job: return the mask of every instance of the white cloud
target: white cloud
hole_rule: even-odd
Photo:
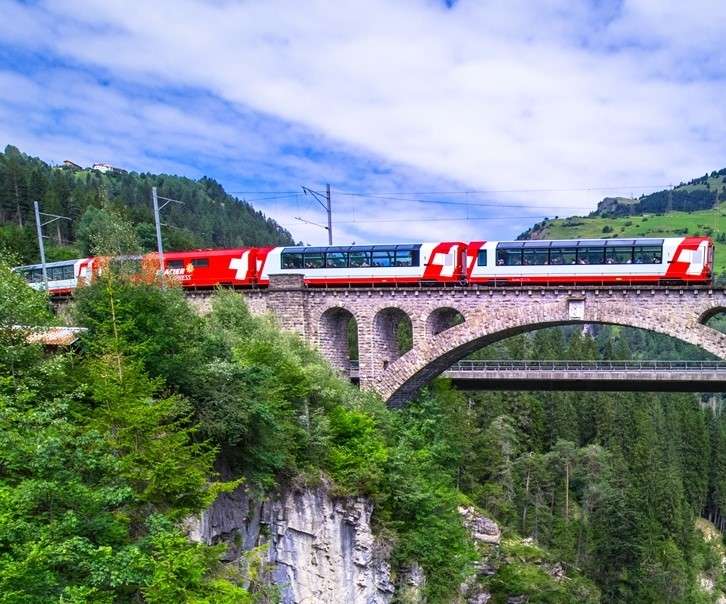
[[[672,183],[726,165],[726,132],[723,31],[726,6],[706,1],[674,4],[643,0],[610,3],[563,0],[534,3],[517,0],[505,3],[460,0],[451,11],[433,0],[310,2],[206,2],[161,0],[133,10],[127,2],[66,1],[36,5],[2,4],[18,23],[26,23],[32,35],[22,38],[0,24],[0,38],[98,69],[145,91],[157,86],[192,90],[228,102],[244,116],[232,124],[215,115],[214,102],[186,108],[180,100],[131,98],[128,90],[106,90],[82,77],[70,91],[59,86],[70,76],[51,78],[49,102],[79,108],[85,100],[115,117],[97,133],[84,133],[94,154],[105,144],[131,165],[146,169],[134,131],[150,135],[151,154],[161,164],[171,148],[191,148],[190,140],[196,141],[199,154],[233,174],[244,158],[267,178],[278,168],[279,181],[305,182],[314,179],[379,189],[425,175],[430,183],[453,183],[460,189],[564,189]],[[418,216],[460,216],[459,209],[396,203],[402,223],[340,224],[341,237],[440,238],[443,230],[461,235],[511,236],[521,229],[516,224],[415,222]],[[610,190],[499,194],[500,199],[525,201],[549,215],[568,213],[552,206],[593,204]],[[298,227],[292,219],[297,208],[284,203],[269,209],[301,238],[320,242],[326,235],[315,227]],[[393,168],[394,175],[359,174],[364,159]],[[326,149],[321,161],[286,149],[289,145]],[[20,82],[13,88],[37,99],[32,82]],[[350,202],[340,201],[341,222],[352,220]],[[368,211],[378,219],[391,208],[379,204]],[[78,118],[97,117],[104,112],[84,107]],[[358,220],[375,219],[358,206]],[[131,140],[119,143],[117,134],[127,131]],[[337,160],[331,150],[337,144],[344,153]],[[356,168],[344,164],[353,156],[359,157]],[[8,131],[23,138],[21,126]]]

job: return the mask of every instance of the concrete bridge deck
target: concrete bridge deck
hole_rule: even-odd
[[[443,377],[451,379],[458,388],[468,390],[582,391],[649,391],[672,392],[726,392],[726,361],[530,361],[488,360],[461,360],[442,373]],[[350,372],[351,380],[358,381],[358,364],[352,361]]]

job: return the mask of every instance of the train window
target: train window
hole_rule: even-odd
[[[554,247],[550,249],[550,264],[555,265],[572,265],[576,264],[576,248],[568,248]]]
[[[351,251],[349,254],[349,266],[352,268],[363,268],[371,266],[370,256],[370,252],[356,251]]]
[[[209,262],[207,258],[196,258],[191,260],[192,266],[196,268],[208,268],[209,264]]]
[[[286,252],[282,254],[282,269],[299,269],[303,268],[303,253],[296,253]]]
[[[523,251],[523,265],[545,265],[549,264],[549,250],[546,248],[525,248]]]
[[[73,265],[67,265],[63,266],[47,267],[47,273],[49,281],[58,281],[72,279],[74,275],[73,274]],[[42,280],[42,270],[40,271],[41,275],[40,280]]]
[[[497,266],[518,266],[522,264],[522,250],[521,249],[497,249]]]
[[[419,265],[418,255],[418,251],[410,250],[405,251],[401,250],[396,251],[396,256],[395,265],[402,267],[410,267]]]
[[[325,264],[326,268],[347,268],[347,254],[344,252],[328,252],[326,255],[326,262]]]
[[[662,261],[662,246],[636,246],[634,249],[634,263],[639,264],[660,264]]]
[[[487,264],[487,250],[479,250],[477,256],[477,266],[486,266]]]
[[[374,250],[372,253],[372,267],[389,267],[394,265],[393,259],[395,252],[391,250]]]
[[[73,265],[65,265],[63,266],[50,267],[47,270],[49,280],[55,281],[73,279],[74,276],[73,271]],[[41,280],[42,278],[42,269],[41,271]]]
[[[304,257],[304,268],[309,269],[318,269],[324,267],[324,253],[306,253]]]
[[[166,267],[166,268],[173,269],[183,269],[184,265],[182,260],[170,260],[165,263]]]
[[[608,264],[631,264],[633,259],[633,248],[628,246],[618,247],[606,248],[605,263]]]
[[[583,248],[578,248],[578,254],[577,258],[578,264],[591,264],[596,265],[605,263],[604,262],[605,247],[587,247]]]
[[[26,279],[31,283],[37,283],[42,282],[43,278],[42,273],[42,269],[38,268],[34,269],[30,269],[26,274]]]

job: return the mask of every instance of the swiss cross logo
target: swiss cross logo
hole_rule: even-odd
[[[234,258],[230,261],[229,268],[236,271],[235,278],[236,280],[245,281],[247,276],[249,265],[249,256],[250,252],[248,251],[243,252],[240,258]]]
[[[432,251],[430,259],[424,271],[424,279],[437,280],[454,280],[460,277],[461,269],[461,262],[459,250],[463,244],[452,242],[438,243]]]

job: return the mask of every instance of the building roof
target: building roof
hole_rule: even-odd
[[[14,325],[11,329],[26,331],[26,342],[33,344],[39,344],[50,347],[65,347],[73,345],[87,329],[80,327],[55,326],[43,327],[31,327],[19,325]]]

